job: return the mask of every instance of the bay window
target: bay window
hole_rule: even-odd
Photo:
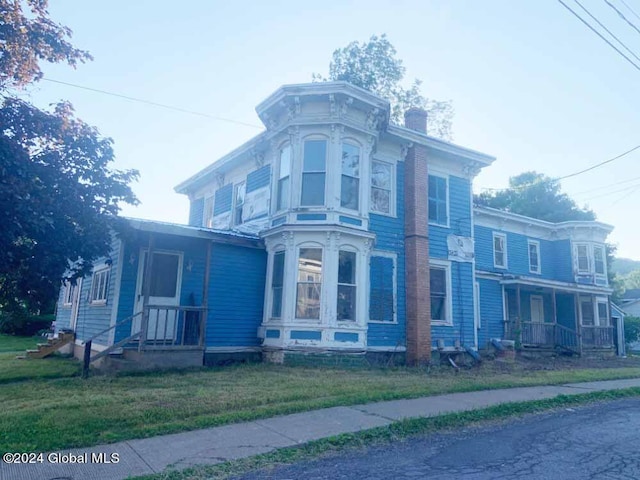
[[[272,310],[271,314],[273,318],[280,318],[282,314],[282,302],[283,294],[284,276],[285,254],[284,250],[274,254],[273,262],[272,285]]]
[[[304,142],[304,149],[301,200],[301,206],[321,206],[325,204],[326,155],[327,153],[327,142],[324,140],[309,140]]]
[[[356,321],[356,252],[339,250],[339,255],[337,313],[337,319],[343,321]]]
[[[598,246],[594,245],[593,249],[594,257],[594,265],[595,273],[599,275],[605,275],[605,260],[604,249],[602,246]]]
[[[320,319],[320,308],[322,277],[322,260],[323,252],[321,248],[301,248],[299,252],[296,306],[296,318],[303,319]]]
[[[577,256],[577,267],[578,273],[589,273],[590,271],[589,253],[587,244],[578,244],[576,248]]]
[[[360,149],[356,146],[348,144],[343,144],[342,148],[341,169],[342,167],[341,184],[341,206],[353,210],[358,210],[359,206],[359,186],[360,164]]]
[[[278,168],[277,202],[277,211],[285,210],[289,207],[290,187],[291,155],[291,146],[287,144],[280,152]]]

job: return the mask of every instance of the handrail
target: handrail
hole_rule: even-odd
[[[136,317],[142,314],[142,310],[126,318],[107,328],[94,335],[88,339],[84,340],[82,344],[86,344],[87,342],[92,341],[113,329],[114,329],[132,320]]]

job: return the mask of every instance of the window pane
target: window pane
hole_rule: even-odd
[[[274,287],[273,290],[272,316],[272,317],[276,318],[280,318],[282,313],[282,299],[283,287]]]
[[[349,209],[358,210],[359,206],[359,179],[343,175],[341,185],[341,206]]]
[[[283,286],[284,270],[285,252],[277,252],[274,256],[273,266],[273,270],[272,287],[279,287]]]
[[[277,210],[287,209],[289,205],[289,177],[279,179],[278,184],[278,193],[277,206]]]
[[[437,219],[438,223],[445,224],[447,223],[447,210],[446,203],[444,202],[439,202],[438,205],[438,214],[437,212],[438,217]]]
[[[604,258],[603,251],[601,247],[594,247],[594,259],[595,273],[599,274],[603,274],[605,273],[604,264]]]
[[[437,205],[437,201],[433,199],[429,199],[428,204],[429,216],[429,220],[432,221],[437,222],[438,216]]]
[[[321,282],[322,264],[322,249],[316,248],[301,248],[300,252],[298,268],[298,282],[305,282],[310,281],[313,282]]]
[[[149,295],[156,297],[175,297],[176,295],[179,258],[177,255],[155,253],[153,259],[153,273],[151,279]]]
[[[338,283],[349,284],[355,284],[356,272],[356,253],[347,251],[339,251],[339,262]]]
[[[298,283],[297,291],[296,314],[296,318],[309,319],[320,319],[320,305],[321,283]]]
[[[445,303],[446,297],[431,294],[431,320],[437,320],[444,321],[446,320]]]
[[[326,154],[326,141],[322,140],[312,140],[304,142],[304,153],[303,172],[325,172]]]
[[[438,177],[436,181],[437,189],[437,198],[440,200],[445,200],[446,198],[446,179]]]
[[[360,149],[355,146],[347,144],[343,144],[342,153],[342,174],[354,177],[359,177]]]
[[[302,188],[301,205],[303,206],[324,205],[325,181],[325,173],[304,173],[302,179]]]
[[[431,293],[434,294],[446,295],[446,270],[441,268],[430,268],[430,285]]]
[[[391,190],[391,165],[379,162],[372,162],[372,176],[371,180],[372,186],[382,188],[387,190]]]
[[[279,172],[279,179],[290,176],[291,160],[291,146],[285,146],[281,151],[280,155]]]
[[[384,190],[377,188],[372,188],[371,193],[371,207],[372,211],[384,213],[390,213],[390,191]]]
[[[356,288],[355,286],[339,285],[338,288],[337,311],[337,319],[345,321],[353,321],[356,319],[355,314]]]
[[[594,325],[594,315],[593,306],[590,300],[581,301],[582,325]]]
[[[598,302],[597,307],[598,305],[598,309],[599,325],[602,326],[607,326],[609,323],[608,314],[607,309],[608,311],[607,305],[606,303]]]

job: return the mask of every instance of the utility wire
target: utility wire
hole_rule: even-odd
[[[605,185],[587,190],[582,191],[578,192],[572,194],[572,196],[578,196],[609,188],[615,186],[635,181],[640,180],[640,177],[635,177],[633,178]]]
[[[604,2],[616,12],[626,23],[638,33],[640,34],[640,30],[634,23],[627,19],[625,15],[614,5],[608,0],[604,0]]]
[[[240,121],[191,110],[183,108],[142,99],[108,91],[84,86],[66,82],[49,78],[43,78],[42,80],[54,83],[68,86],[93,92],[120,98],[131,101],[171,110],[215,120],[231,123],[248,127],[262,129],[260,126]]]
[[[623,5],[637,18],[640,20],[640,15],[631,7],[624,1],[626,0],[620,0]]]
[[[559,177],[551,178],[552,181],[560,181],[565,179],[574,177],[584,173],[588,172],[619,159],[639,149],[640,149],[640,144],[631,149],[612,158],[598,163],[587,168],[579,171],[575,172]],[[514,187],[499,188],[495,188],[483,187],[481,189],[486,191],[490,191],[519,190],[531,187],[544,182],[540,181]]]
[[[612,37],[628,52],[636,59],[640,61],[640,57],[634,53],[631,49],[614,34],[601,22],[585,7],[577,0],[574,0],[577,5],[599,25]]]
[[[557,1],[562,5],[585,25],[597,35],[604,41],[620,55],[624,58],[635,68],[640,71],[640,67],[621,51],[599,32],[590,24],[586,21],[565,3],[561,0]]]
[[[638,188],[640,188],[640,186],[637,186],[636,188],[632,190],[628,193],[619,198],[612,203],[609,208],[610,208],[616,205],[625,199],[637,192]]]

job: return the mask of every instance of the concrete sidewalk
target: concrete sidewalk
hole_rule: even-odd
[[[0,480],[61,479],[87,479],[114,480],[140,475],[161,472],[169,466],[178,470],[199,464],[215,464],[272,451],[279,448],[292,446],[323,438],[388,425],[403,418],[430,417],[448,413],[467,411],[506,403],[547,399],[562,395],[572,395],[601,391],[640,387],[640,378],[633,379],[481,391],[450,394],[406,400],[399,400],[347,407],[337,407],[277,417],[245,423],[129,441],[82,449],[66,450],[62,454],[82,455],[87,453],[88,464],[55,464],[48,461],[45,453],[43,463],[12,465],[0,461]],[[91,453],[118,453],[120,462],[109,464],[91,463]]]

